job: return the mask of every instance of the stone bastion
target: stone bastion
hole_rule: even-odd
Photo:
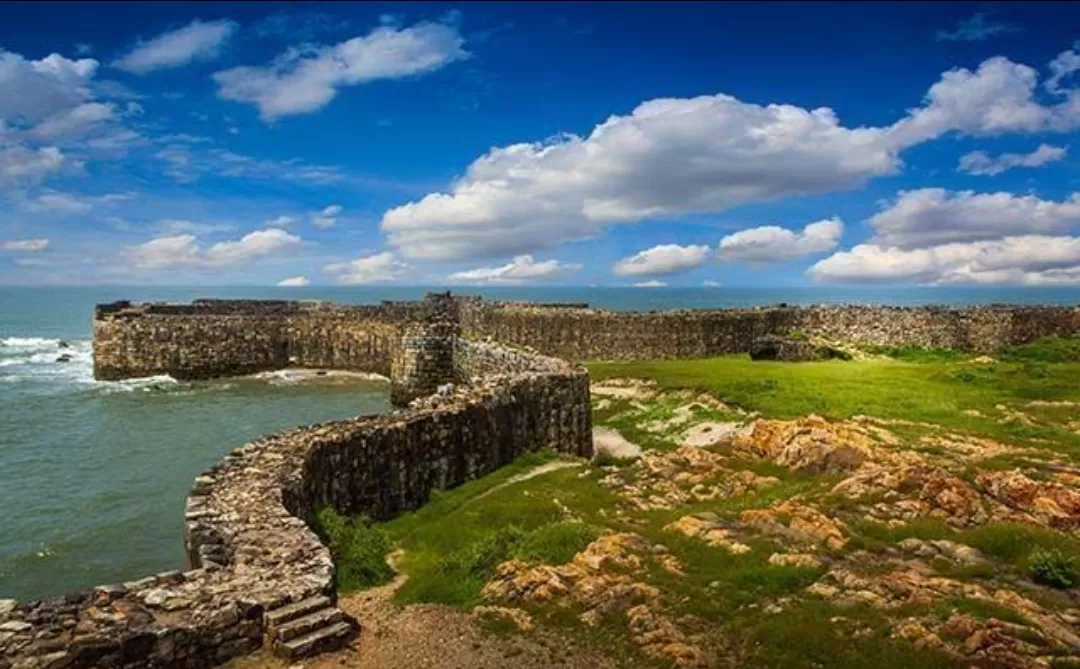
[[[1047,335],[1080,333],[1080,309],[1073,307],[890,308],[886,307],[821,307],[633,313],[591,309],[587,306],[489,302],[446,294],[431,294],[422,301],[353,306],[313,302],[197,300],[186,305],[113,303],[96,307],[93,324],[95,377],[107,380],[162,374],[182,379],[202,379],[294,367],[345,369],[389,376],[394,412],[308,426],[265,437],[236,449],[196,479],[184,509],[187,568],[39,602],[0,601],[0,669],[129,668],[197,668],[213,666],[266,645],[287,658],[299,658],[348,643],[361,624],[337,609],[332,556],[309,526],[316,509],[327,504],[345,515],[366,514],[379,521],[423,505],[433,489],[448,489],[507,464],[523,452],[545,448],[587,458],[592,452],[588,373],[565,360],[679,358],[746,352],[757,337],[799,330],[853,343],[945,347],[984,352]]]

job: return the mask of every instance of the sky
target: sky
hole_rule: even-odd
[[[0,284],[317,285],[402,284],[445,285],[507,284],[724,286],[858,284],[1080,285],[1080,5],[1069,3],[182,3],[0,3]]]

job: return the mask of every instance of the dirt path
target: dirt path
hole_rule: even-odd
[[[394,594],[407,579],[400,572],[391,582],[341,599],[338,606],[361,623],[359,639],[344,650],[291,664],[282,661],[264,651],[228,664],[230,669],[450,669],[541,669],[614,669],[616,665],[606,658],[584,649],[576,642],[549,631],[535,628],[527,633],[502,636],[484,632],[468,613],[448,606],[426,604],[399,606],[392,602]],[[554,461],[515,476],[484,494],[554,471],[581,465],[570,461]]]

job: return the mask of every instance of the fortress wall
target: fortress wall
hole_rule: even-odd
[[[240,375],[288,367],[329,368],[389,374],[392,358],[406,324],[416,319],[420,303],[390,303],[374,306],[324,306],[294,302],[204,301],[186,305],[131,305],[125,302],[98,307],[93,325],[95,378],[108,380],[165,374],[181,379],[196,379]]]
[[[496,469],[526,451],[547,448],[585,457],[592,453],[588,372],[561,361],[454,339],[450,340],[451,369],[472,370],[475,380],[416,401],[411,408],[387,415],[324,423],[269,436],[236,449],[196,479],[185,508],[185,544],[192,569],[94,589],[43,602],[0,601],[0,669],[144,669],[197,669],[214,666],[268,644],[290,659],[324,648],[315,644],[298,651],[289,645],[307,637],[287,639],[281,617],[291,604],[315,601],[333,609],[335,595],[333,558],[308,525],[317,508],[325,503],[346,514],[364,513],[380,520],[424,504],[432,489],[449,488]],[[356,622],[342,615],[346,629],[355,631]],[[337,645],[348,638],[337,635],[323,640]]]
[[[842,341],[870,345],[939,347],[989,353],[1011,344],[1025,343],[1050,334],[1080,334],[1080,308],[1002,306],[961,308],[848,306],[649,312],[620,312],[583,308],[554,308],[496,304],[463,300],[461,324],[465,336],[528,347],[549,355],[578,360],[617,360],[702,357],[748,352],[754,339],[767,334],[787,334],[794,330]]]

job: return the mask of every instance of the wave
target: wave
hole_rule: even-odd
[[[11,348],[58,348],[61,341],[65,340],[35,337],[8,337],[4,338],[0,338],[0,347]]]
[[[345,370],[329,370],[298,368],[291,368],[257,373],[249,376],[248,378],[264,381],[271,385],[294,385],[304,383],[346,383],[362,381],[373,382],[385,382],[389,380],[384,376],[373,373],[349,371]]]

